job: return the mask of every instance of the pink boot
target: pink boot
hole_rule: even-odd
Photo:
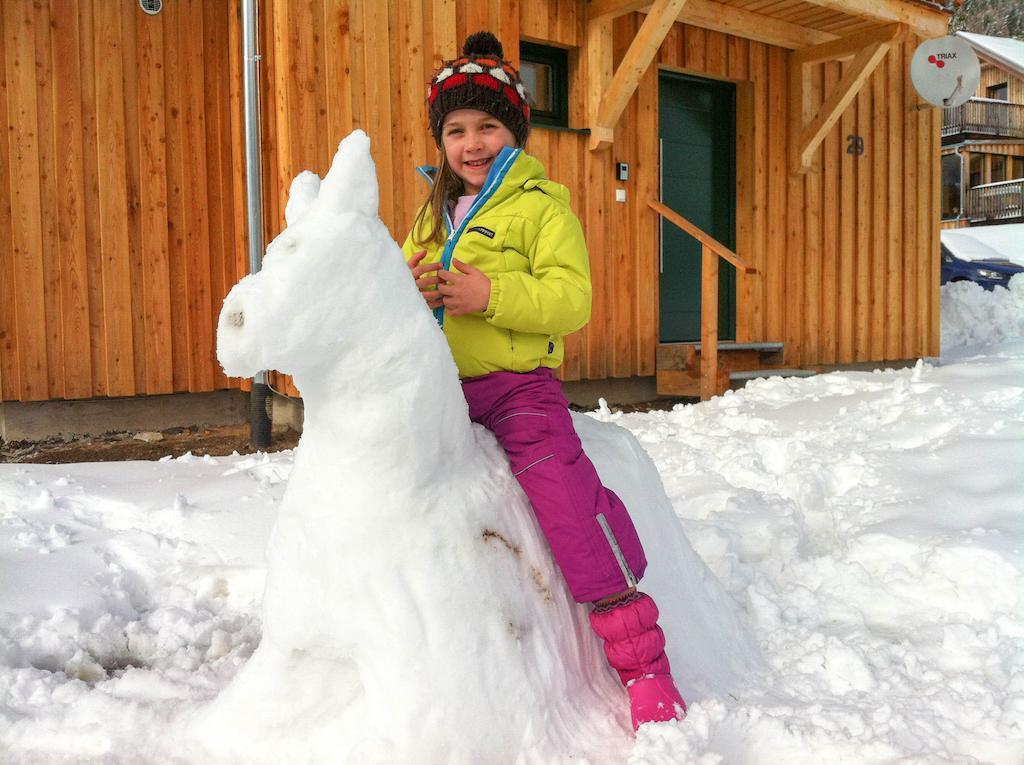
[[[629,695],[634,731],[643,723],[683,719],[686,713],[686,706],[673,681],[665,649],[664,633],[657,624],[659,613],[654,601],[646,594],[636,593],[620,601],[597,608],[589,614],[591,625],[597,635],[605,641],[604,648],[609,663],[618,674]]]

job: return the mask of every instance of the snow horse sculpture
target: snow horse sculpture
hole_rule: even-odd
[[[269,245],[261,272],[246,277],[227,295],[218,326],[218,355],[228,375],[248,376],[265,368],[290,373],[304,400],[304,430],[269,546],[262,643],[234,680],[195,723],[208,747],[251,761],[374,763],[622,762],[630,744],[628,704],[586,622],[586,607],[572,603],[525,500],[491,434],[471,423],[448,346],[413,282],[400,250],[378,217],[378,185],[367,136],[358,130],[343,141],[325,178],[302,172],[291,185],[286,229]],[[671,657],[683,684],[693,691],[688,673],[696,667],[698,689],[710,694],[735,681],[735,658],[716,656],[723,628],[746,640],[724,593],[682,537],[651,463],[624,430],[581,417],[580,432],[599,469],[617,461],[627,487],[608,482],[629,502],[656,499],[658,518],[638,518],[641,534],[661,536],[653,555],[674,557],[662,574],[670,590],[649,588],[666,607],[666,628],[689,655]]]

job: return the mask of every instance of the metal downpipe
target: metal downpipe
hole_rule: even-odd
[[[262,183],[259,85],[259,64],[261,57],[258,51],[257,24],[257,0],[242,0],[244,125],[245,139],[246,189],[249,273],[256,273],[260,270],[263,250]],[[272,426],[270,413],[271,391],[267,384],[265,370],[254,375],[250,403],[250,443],[253,448],[265,448],[270,446]]]

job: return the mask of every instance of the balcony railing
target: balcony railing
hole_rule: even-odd
[[[1024,178],[1015,180],[979,185],[967,191],[966,211],[967,216],[972,222],[987,221],[1007,221],[1024,217]]]
[[[943,110],[943,121],[941,134],[943,138],[958,135],[967,134],[1019,138],[1024,138],[1024,104],[1020,104],[981,98],[972,98],[965,103],[959,106]]]

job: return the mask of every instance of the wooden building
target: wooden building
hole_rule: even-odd
[[[981,62],[981,76],[975,95],[962,106],[943,110],[941,171],[942,175],[942,228],[1024,221],[1024,41],[960,32],[959,36],[971,43]]]
[[[911,0],[263,0],[260,17],[266,235],[281,229],[287,184],[300,169],[324,172],[339,140],[356,126],[370,133],[381,181],[381,215],[396,238],[402,238],[426,190],[412,168],[437,156],[425,120],[425,87],[439,59],[452,56],[468,32],[488,27],[503,40],[508,58],[536,63],[535,74],[564,72],[562,126],[534,126],[528,149],[544,161],[550,176],[568,185],[590,245],[595,297],[592,322],[568,340],[564,380],[654,377],[664,392],[696,394],[700,375],[718,390],[729,369],[764,366],[800,368],[909,359],[939,352],[939,110],[920,110],[908,76],[908,61],[919,39],[944,36],[950,15],[933,3]],[[149,16],[136,0],[6,0],[0,4],[0,185],[0,398],[8,402],[212,391],[242,384],[224,377],[214,357],[214,327],[222,296],[245,271],[239,0],[163,0],[161,12]],[[702,229],[707,251],[730,250],[742,267],[702,254],[702,245],[671,222],[679,216]],[[714,363],[701,361],[701,339],[722,340]],[[707,289],[712,271],[722,275],[717,294]],[[718,315],[700,317],[718,294]],[[660,202],[675,212],[663,217],[651,206]]]

